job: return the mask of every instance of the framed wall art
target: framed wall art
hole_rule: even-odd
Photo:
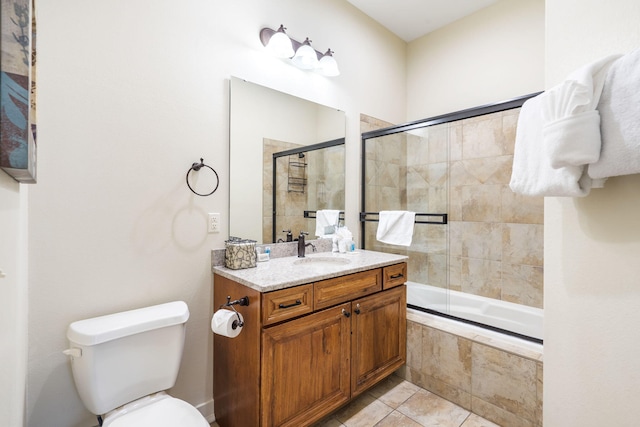
[[[0,123],[0,168],[16,180],[23,183],[36,183],[36,134],[35,47],[36,43],[35,0],[0,0]]]

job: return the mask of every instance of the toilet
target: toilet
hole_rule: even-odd
[[[74,322],[69,325],[67,332],[71,347],[63,352],[70,357],[74,381],[81,400],[87,409],[97,416],[102,427],[209,427],[209,423],[196,408],[184,401],[170,396],[165,390],[170,389],[175,384],[183,351],[186,321],[189,317],[188,307],[182,300],[168,303]]]

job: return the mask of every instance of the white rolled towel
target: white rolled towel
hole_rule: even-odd
[[[595,179],[602,179],[615,176],[634,174],[640,173],[640,49],[636,49],[613,63],[608,72],[598,107],[601,117],[602,148],[599,160],[588,167],[588,174]]]
[[[579,197],[586,196],[591,188],[591,180],[584,174],[582,166],[568,166],[555,169],[551,167],[548,154],[543,148],[541,105],[542,94],[526,101],[521,108],[517,124],[515,148],[510,186],[511,190],[516,193],[528,196],[556,196]]]
[[[544,92],[541,98],[541,114],[543,122],[543,132],[544,148],[547,152],[551,167],[556,168],[572,166],[584,166],[599,160],[601,148],[600,115],[596,108],[600,99],[606,75],[609,68],[621,55],[616,54],[605,57],[581,67],[572,73],[561,83]]]

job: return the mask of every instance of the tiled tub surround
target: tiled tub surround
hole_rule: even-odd
[[[408,308],[407,319],[407,364],[397,373],[403,378],[501,426],[516,427],[542,427],[543,354],[541,345],[518,339],[414,310]]]
[[[412,246],[408,248],[381,244],[375,238],[377,223],[366,223],[365,238],[367,249],[407,254],[410,258],[408,276],[411,281],[540,308],[543,304],[543,198],[515,195],[508,186],[512,167],[516,125],[520,108],[509,110],[377,138],[367,143],[366,211],[406,209],[417,212],[448,213],[448,226],[416,224]],[[361,119],[361,124],[367,132],[375,121]]]

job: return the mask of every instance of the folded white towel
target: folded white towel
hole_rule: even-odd
[[[611,65],[605,80],[601,98],[598,107],[601,117],[602,150],[599,160],[589,166],[588,173],[593,178],[605,178],[616,176],[640,173],[640,49],[637,49],[619,59]]]
[[[542,132],[543,122],[541,111],[542,94],[526,101],[521,108],[517,125],[512,174],[509,187],[516,193],[531,196],[558,196],[581,197],[589,193],[591,186],[591,179],[583,175],[583,166],[568,166],[555,169],[551,167],[547,152],[542,148],[543,140]]]
[[[542,110],[544,147],[548,154],[551,167],[556,168],[568,166],[583,166],[599,160],[601,146],[600,127],[600,116],[596,108],[601,95],[607,71],[613,62],[622,55],[610,55],[580,68],[572,73],[561,83],[548,90],[541,96],[542,102],[541,106]]]
[[[377,230],[376,239],[383,243],[406,246],[411,245],[415,221],[415,212],[403,211],[379,211],[379,222]]]
[[[315,232],[316,236],[320,237],[325,235],[325,227],[330,226],[334,226],[338,224],[340,211],[338,210],[317,210],[316,213],[316,228]]]

